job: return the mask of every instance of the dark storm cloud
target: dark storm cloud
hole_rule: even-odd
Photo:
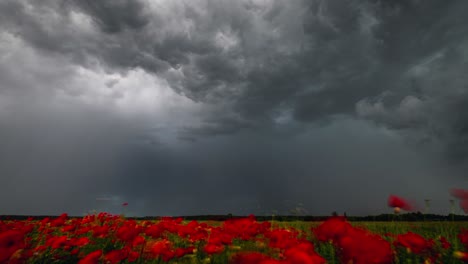
[[[393,68],[396,74],[384,85],[385,91],[377,96],[370,96],[360,101],[357,105],[358,114],[372,119],[384,125],[411,133],[416,130],[420,135],[419,140],[437,141],[441,140],[447,144],[450,155],[464,157],[465,155],[456,149],[464,144],[465,133],[460,129],[467,120],[463,113],[465,108],[467,81],[463,73],[466,69],[466,28],[462,26],[464,18],[459,9],[465,7],[466,3],[458,1],[447,5],[437,1],[411,2],[403,3],[392,8],[393,12],[388,12],[386,22],[381,26],[384,30],[380,33],[384,47],[382,54],[382,61],[386,63],[386,68]]]
[[[80,7],[85,12],[89,13],[94,21],[104,33],[114,34],[126,30],[137,30],[148,24],[148,17],[145,16],[144,11],[144,5],[138,1],[128,1],[124,0],[110,1],[107,0],[98,2],[85,0],[86,1],[78,1],[73,3]],[[109,10],[113,10],[110,13]]]
[[[217,1],[179,2],[167,4],[138,1],[80,1],[50,2],[46,5],[37,5],[33,2],[6,1],[2,3],[3,20],[8,22],[6,28],[37,47],[49,52],[60,53],[91,68],[95,59],[110,70],[124,71],[139,67],[168,80],[172,88],[193,100],[221,104],[230,103],[230,109],[241,115],[236,122],[226,122],[226,117],[222,115],[219,121],[207,120],[207,125],[193,130],[195,134],[227,133],[236,131],[250,122],[271,122],[276,112],[285,109],[292,110],[294,118],[305,122],[325,120],[336,114],[355,115],[357,107],[375,99],[385,97],[386,118],[374,118],[374,114],[357,112],[390,127],[400,129],[406,118],[389,112],[388,108],[397,108],[409,96],[422,100],[429,110],[439,108],[442,120],[430,116],[409,118],[427,134],[431,134],[432,128],[451,135],[442,140],[450,142],[463,135],[457,122],[465,122],[462,115],[453,123],[445,123],[444,116],[453,112],[452,103],[445,98],[458,95],[455,91],[464,89],[465,78],[462,74],[466,68],[464,45],[467,31],[463,11],[466,3],[462,1],[443,3],[439,1],[397,1],[387,2],[365,1],[295,1],[284,3],[273,1],[268,4],[253,1],[247,2]],[[94,29],[86,32],[72,17],[81,14],[83,20],[89,19]],[[437,91],[434,86],[445,82],[446,91]],[[423,124],[428,122],[433,123],[431,129]]]
[[[4,197],[15,197],[14,202],[4,207],[6,212],[58,212],[66,210],[81,213],[92,208],[109,209],[95,200],[100,194],[115,202],[109,210],[118,210],[119,201],[128,201],[136,214],[262,213],[285,212],[300,203],[312,214],[327,214],[335,210],[358,214],[381,212],[387,193],[394,192],[439,200],[439,212],[445,212],[446,189],[459,182],[465,166],[462,161],[450,167],[439,159],[441,150],[450,160],[463,161],[467,154],[467,53],[466,1],[344,1],[338,0],[246,1],[210,0],[176,1],[16,1],[0,1],[0,137],[0,173],[4,176],[1,192]],[[24,186],[14,195],[12,186]],[[37,185],[44,185],[43,191],[35,190]],[[180,96],[166,92],[168,87]]]

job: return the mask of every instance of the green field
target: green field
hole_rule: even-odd
[[[418,234],[428,239],[432,239],[436,240],[445,237],[451,245],[450,249],[443,252],[443,260],[439,263],[466,263],[453,257],[454,252],[459,251],[466,251],[465,247],[460,242],[458,235],[461,230],[468,229],[468,221],[460,222],[452,222],[448,221],[444,222],[436,221],[430,222],[426,221],[422,222],[400,222],[396,221],[392,222],[365,222],[359,221],[357,222],[350,222],[353,226],[366,229],[373,233],[381,235],[385,237],[385,234],[392,234],[396,235],[411,232]],[[334,247],[329,244],[319,243],[312,237],[310,238],[314,243],[319,254],[327,259],[327,263],[342,263],[334,256],[335,254]],[[296,221],[298,222],[284,223],[275,223],[276,225],[285,227],[290,226],[302,230],[309,230],[319,225],[319,222],[306,222]],[[412,256],[411,254],[406,254],[397,259],[395,263],[419,263],[420,258]],[[393,241],[390,237],[389,241]]]

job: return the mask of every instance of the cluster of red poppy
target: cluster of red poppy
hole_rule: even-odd
[[[66,213],[55,219],[16,221],[0,221],[0,263],[53,262],[89,264],[96,263],[119,263],[124,260],[130,262],[138,261],[143,262],[162,261],[167,262],[184,258],[191,258],[196,263],[223,254],[230,263],[283,263],[287,264],[304,263],[326,263],[324,259],[315,252],[313,243],[305,239],[305,234],[293,229],[272,228],[270,222],[257,222],[253,216],[247,218],[233,219],[211,225],[202,222],[192,221],[186,224],[182,222],[182,218],[165,218],[157,222],[128,220],[118,216],[103,213],[82,218],[69,219]],[[254,242],[253,246],[244,249],[237,245],[245,242]]]
[[[322,242],[330,242],[335,245],[340,256],[342,263],[392,263],[393,259],[393,252],[390,243],[378,235],[372,234],[366,230],[354,227],[342,217],[335,217],[326,221],[315,229],[313,230],[318,240]]]
[[[290,228],[281,228],[268,222],[257,222],[254,216],[217,222],[183,222],[182,218],[166,217],[157,222],[132,220],[104,213],[77,218],[70,218],[65,214],[53,219],[47,218],[40,220],[29,219],[25,221],[0,221],[0,263],[77,263],[84,264],[133,262],[144,263],[152,262],[213,263],[250,264],[325,264],[327,260],[317,253],[316,249],[322,245],[335,248],[334,252],[341,263],[364,264],[392,264],[402,256],[412,258],[414,263],[445,263],[444,260],[455,257],[468,263],[468,253],[454,249],[446,238],[427,239],[416,233],[377,235],[365,229],[354,227],[343,217],[332,217],[308,232]],[[388,206],[410,210],[410,206],[402,197],[390,196]],[[457,236],[460,242],[468,251],[468,230],[463,231]]]

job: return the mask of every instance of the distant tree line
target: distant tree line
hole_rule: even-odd
[[[397,214],[383,214],[371,216],[345,216],[347,220],[352,221],[420,221],[468,221],[468,215],[458,215],[452,214],[446,215],[428,214],[424,214],[420,212],[410,213],[395,215]],[[291,221],[323,221],[329,218],[330,216],[306,216],[292,215],[272,215],[264,216],[259,215],[254,217],[259,221],[282,221],[286,222]],[[229,219],[233,219],[247,217],[244,215],[236,215],[229,214],[225,215],[203,215],[181,216],[176,216],[182,218],[185,220],[195,220],[202,221],[207,220],[220,221],[224,221]],[[26,220],[29,218],[36,220],[40,220],[46,218],[54,218],[59,216],[45,216],[47,215],[39,216],[17,215],[0,215],[0,220]],[[147,216],[143,217],[126,217],[127,219],[144,220],[160,220],[161,216]],[[78,217],[70,216],[70,218],[82,218]],[[331,215],[337,215],[335,212]]]

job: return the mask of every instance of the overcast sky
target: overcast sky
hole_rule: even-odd
[[[0,5],[0,214],[61,214],[82,215],[95,210],[122,213],[122,202],[129,202],[124,212],[129,215],[254,214],[265,215],[290,213],[294,210],[313,215],[328,215],[334,212],[361,215],[391,212],[385,202],[392,193],[412,200],[424,211],[424,199],[431,199],[431,212],[446,214],[450,211],[449,188],[468,188],[468,16],[468,1],[414,0],[383,1],[371,0],[104,0],[100,1],[86,0],[1,0]]]

